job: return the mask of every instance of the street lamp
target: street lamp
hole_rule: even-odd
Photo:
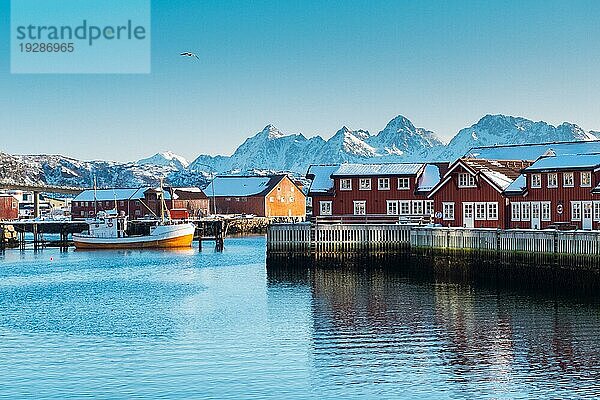
[[[211,174],[212,181],[211,182],[212,191],[213,209],[213,216],[216,216],[216,208],[215,191],[214,184],[215,176],[216,172],[214,168],[208,164],[196,163],[196,165],[204,166],[209,168],[212,171]]]

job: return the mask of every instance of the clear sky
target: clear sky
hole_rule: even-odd
[[[596,1],[305,1],[232,1],[152,0],[152,73],[145,75],[10,75],[9,34],[9,0],[0,0],[0,150],[13,153],[59,153],[85,159],[133,160],[169,149],[192,160],[199,154],[230,154],[243,140],[271,122],[285,132],[329,137],[343,125],[379,132],[394,115],[403,114],[418,125],[448,138],[488,113],[503,113],[556,123],[571,121],[587,129],[600,129],[600,2]],[[198,53],[200,61],[178,56],[183,50]]]

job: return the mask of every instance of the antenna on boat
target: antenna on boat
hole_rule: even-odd
[[[94,218],[97,218],[97,184],[96,175],[94,175],[94,181],[93,185],[94,193]]]
[[[164,218],[166,206],[164,195],[163,178],[160,178],[160,188],[161,208],[161,222],[164,222],[165,218]],[[170,214],[167,214],[170,221]]]

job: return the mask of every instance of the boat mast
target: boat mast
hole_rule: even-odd
[[[94,218],[97,218],[97,184],[96,177],[94,174]]]

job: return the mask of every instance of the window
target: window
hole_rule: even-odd
[[[137,209],[137,211],[136,209],[134,215],[137,217],[141,216],[141,210]]]
[[[531,177],[531,187],[534,188],[541,188],[541,174],[532,174]]]
[[[369,178],[361,178],[359,181],[359,190],[371,190],[371,179]]]
[[[581,221],[581,202],[571,202],[571,220],[574,221]]]
[[[88,207],[89,206],[88,202],[85,202],[85,207]]]
[[[580,173],[580,186],[583,187],[591,187],[591,172],[587,171],[584,171]]]
[[[85,216],[85,212],[83,211],[80,212],[81,217],[84,217]]]
[[[400,214],[403,215],[408,215],[410,214],[411,202],[409,201],[401,201],[399,202],[400,206]]]
[[[352,180],[350,179],[341,179],[340,182],[340,190],[352,190]]]
[[[475,187],[475,179],[473,175],[466,173],[462,173],[458,174],[458,186],[461,187]]]
[[[521,220],[524,221],[529,221],[530,219],[530,203],[528,202],[522,202],[521,205]]]
[[[306,206],[308,207],[312,207],[313,203],[313,201],[312,197],[308,196],[310,197],[306,197]]]
[[[485,220],[486,218],[486,203],[478,202],[476,203],[475,204],[475,220]]]
[[[517,202],[513,202],[512,204],[511,202],[511,221],[520,221],[521,219],[520,213],[521,209],[521,203]]]
[[[378,189],[381,190],[389,190],[390,188],[390,183],[389,178],[379,178],[378,181]]]
[[[557,173],[550,173],[547,175],[548,181],[548,188],[557,188],[558,186],[558,177]]]
[[[290,203],[293,203],[295,201],[294,197],[290,197],[289,200]]]
[[[434,201],[432,200],[426,200],[424,204],[424,215],[427,215],[432,216],[434,213]]]
[[[490,220],[497,220],[498,218],[498,203],[496,202],[491,202],[487,203],[487,219]]]
[[[274,201],[274,197],[272,196],[269,198],[269,202],[273,203]]]
[[[541,220],[544,221],[550,221],[551,219],[551,203],[549,202],[542,202],[541,205]]]
[[[120,201],[119,203],[121,204],[119,205],[123,207],[125,205],[124,202],[124,201]]]
[[[573,187],[574,185],[574,176],[573,172],[567,172],[563,173],[563,186],[566,187]]]
[[[230,197],[228,197],[224,199],[226,200],[224,201],[230,202],[232,199]]]
[[[280,199],[280,202],[285,203],[285,197],[282,196]]]
[[[320,201],[320,215],[328,216],[332,215],[332,201]]]
[[[423,213],[423,201],[419,200],[417,200],[412,202],[412,214],[417,215],[422,215]]]
[[[600,201],[594,201],[593,204],[593,219],[596,221],[600,221]]]
[[[295,190],[295,188],[293,185],[291,188],[291,189],[292,194]]]
[[[390,215],[398,215],[399,210],[398,209],[398,201],[396,200],[387,200],[387,214]]]
[[[456,204],[448,202],[444,202],[446,203],[442,203],[443,211],[443,219],[446,220],[454,220],[454,215],[455,205]]]
[[[409,190],[410,188],[410,179],[408,178],[398,178],[398,190]]]
[[[355,201],[353,202],[354,206],[354,215],[366,215],[366,201]]]

